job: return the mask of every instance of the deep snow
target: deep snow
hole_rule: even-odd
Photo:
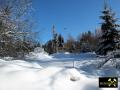
[[[0,90],[116,90],[120,90],[120,89],[116,88],[102,88],[100,89],[98,86],[98,78],[102,76],[115,76],[119,77],[120,73],[120,70],[115,68],[111,66],[109,66],[109,62],[102,68],[101,69],[97,69],[97,64],[103,60],[105,59],[96,57],[95,53],[90,53],[74,54],[66,53],[68,52],[63,53],[59,53],[51,55],[50,56],[42,50],[38,48],[35,51],[26,56],[26,60],[12,60],[12,58],[8,58],[4,60],[2,59],[0,59]],[[73,66],[73,60],[74,62],[74,69]]]

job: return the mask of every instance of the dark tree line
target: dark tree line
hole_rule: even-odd
[[[95,51],[97,42],[97,38],[96,38],[95,34],[90,31],[83,33],[80,35],[79,35],[77,40],[76,40],[71,36],[70,35],[64,45],[65,51],[77,53],[82,52],[91,52]]]
[[[56,33],[55,29],[54,31],[54,26],[53,28],[53,33],[52,31],[53,35],[53,39],[50,40],[44,45],[43,46],[46,52],[49,52],[47,53],[52,54],[58,52],[68,52],[72,53],[87,52],[91,52],[95,51],[98,39],[97,41],[97,39],[95,34],[90,31],[86,32],[81,34],[77,40],[76,40],[70,35],[69,35],[67,40],[65,41],[64,42],[64,37],[60,34]]]

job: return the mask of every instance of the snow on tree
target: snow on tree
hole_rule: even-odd
[[[103,15],[99,17],[103,20],[101,27],[102,34],[99,38],[99,42],[98,47],[96,51],[97,54],[101,55],[105,55],[110,51],[116,50],[117,48],[117,44],[119,41],[118,42],[119,34],[119,30],[118,32],[117,27],[119,27],[118,23],[117,25],[116,23],[117,19],[115,17],[114,19],[115,13],[113,13],[112,9],[108,7],[107,3],[105,3],[104,10],[102,12]]]
[[[34,38],[30,37],[34,35],[31,32],[33,25],[32,25],[33,23],[29,20],[31,20],[32,12],[31,14],[32,8],[32,0],[0,0],[0,56],[8,56],[17,57],[18,54],[19,56],[19,52],[23,53],[27,53],[32,50],[33,47],[29,47],[31,42],[28,42],[32,40],[29,40]]]

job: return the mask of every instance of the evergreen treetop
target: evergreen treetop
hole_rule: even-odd
[[[101,55],[105,55],[108,53],[106,52],[112,51],[116,49],[116,45],[118,42],[118,40],[117,40],[119,36],[119,31],[118,33],[117,27],[120,25],[116,24],[117,19],[115,18],[113,17],[115,17],[115,13],[113,12],[111,8],[110,9],[106,3],[105,2],[104,10],[102,12],[103,15],[99,17],[103,20],[101,27],[102,34],[100,38],[99,37],[100,40],[98,41],[100,41],[98,46],[98,50],[97,48],[96,53]]]

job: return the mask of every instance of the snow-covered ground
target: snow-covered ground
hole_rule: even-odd
[[[0,90],[120,90],[120,88],[99,88],[98,85],[98,78],[102,76],[115,76],[119,77],[120,75],[120,70],[118,69],[116,69],[111,66],[109,66],[109,62],[108,61],[108,65],[106,65],[102,68],[101,69],[97,69],[97,64],[103,60],[105,59],[96,57],[95,53],[91,53],[75,54],[71,54],[66,52],[64,53],[59,53],[51,55],[49,55],[42,50],[38,50],[40,49],[38,47],[35,51],[26,56],[26,60],[12,60],[12,58],[8,58],[0,59]]]

